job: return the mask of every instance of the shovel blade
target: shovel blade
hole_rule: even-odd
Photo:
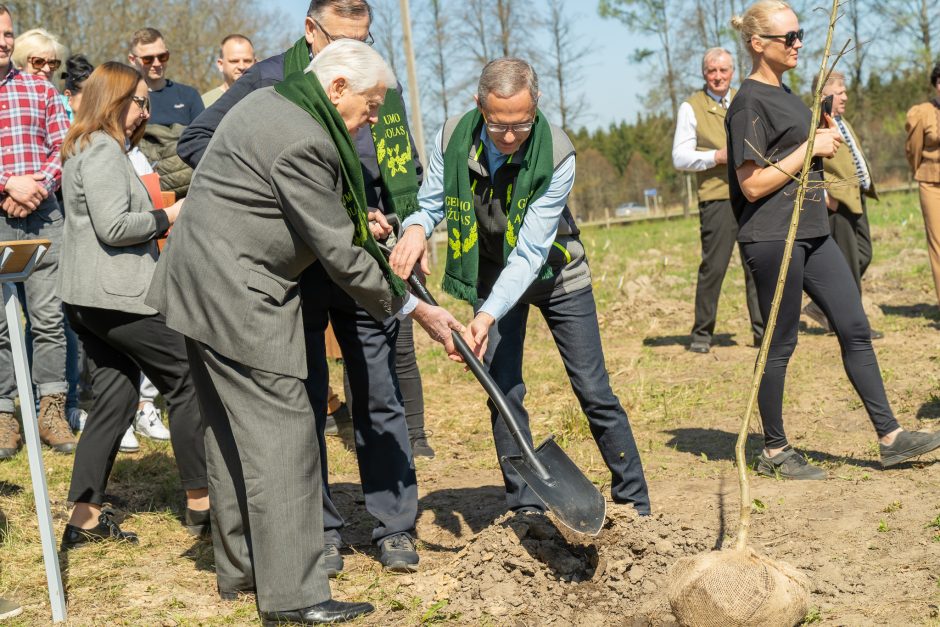
[[[505,458],[529,486],[541,499],[549,510],[565,525],[574,531],[590,535],[597,535],[604,524],[606,513],[606,500],[596,487],[573,462],[553,439],[549,437],[535,451],[536,457],[546,469],[550,479],[546,481],[520,456],[513,456]]]

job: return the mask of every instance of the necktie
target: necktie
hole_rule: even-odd
[[[841,117],[836,117],[835,120],[842,136],[850,150],[856,170],[856,175],[858,179],[859,185],[862,190],[869,190],[871,183],[870,174],[864,159],[858,146]]]

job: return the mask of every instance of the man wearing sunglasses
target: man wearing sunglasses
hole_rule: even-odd
[[[612,501],[632,505],[642,516],[651,513],[647,486],[627,415],[611,388],[603,354],[590,271],[578,228],[566,203],[575,178],[575,149],[563,130],[551,124],[538,108],[538,77],[529,62],[515,58],[502,58],[485,65],[479,80],[475,109],[448,120],[435,139],[419,200],[420,210],[403,222],[404,232],[390,259],[393,270],[401,277],[409,276],[417,262],[427,275],[427,241],[436,225],[446,219],[448,240],[443,291],[474,306],[475,315],[464,335],[473,350],[486,352],[484,362],[522,425],[524,437],[531,439],[524,402],[526,390],[521,366],[530,305],[539,309],[554,339],[574,391],[612,477]],[[518,445],[491,402],[490,416],[506,489],[507,506],[513,511],[543,512],[544,504],[505,459],[519,454]]]
[[[415,443],[425,439],[421,385],[415,359],[411,321],[377,320],[343,291],[332,284],[329,294],[312,294],[303,301],[307,338],[316,338],[319,325],[326,326],[328,317],[341,348],[348,377],[356,447],[366,510],[378,521],[371,539],[380,549],[380,563],[391,572],[415,572],[419,562],[414,539],[418,500],[413,454],[419,450]],[[365,0],[311,0],[304,22],[304,34],[288,52],[257,62],[185,131],[177,148],[180,156],[195,168],[224,116],[251,92],[278,84],[336,40],[355,39],[371,45],[371,8]],[[378,123],[371,129],[366,124],[353,138],[360,160],[374,237],[385,240],[391,230],[384,215],[403,215],[402,206],[415,210],[422,168],[409,131],[405,110],[386,116],[386,106],[393,100],[401,101],[401,88],[388,90]],[[345,522],[324,488],[325,555],[320,561],[333,576],[343,568],[340,531]],[[314,398],[318,391],[311,390],[311,401],[317,414],[319,441],[322,459],[327,460],[324,439],[326,399]],[[217,571],[235,573],[248,571],[233,559],[230,564],[216,564]],[[245,542],[234,529],[222,540],[237,548]],[[307,347],[308,361],[324,352],[323,342]],[[308,270],[300,288],[314,284],[316,267]],[[402,170],[389,175],[387,165],[392,155]],[[326,367],[324,356],[319,363],[309,363],[310,372]],[[410,189],[395,188],[401,180],[409,181]],[[396,122],[380,131],[383,121],[395,118]],[[247,554],[234,547],[227,555]]]
[[[170,53],[161,33],[153,28],[143,28],[133,34],[129,47],[128,62],[140,72],[148,86],[151,110],[146,133],[140,144],[140,149],[155,166],[155,170],[160,176],[162,190],[175,192],[178,198],[185,197],[193,171],[176,154],[177,143],[182,132],[205,108],[197,90],[192,87],[167,79],[166,74]]]
[[[3,128],[0,156],[0,242],[30,239],[49,239],[53,245],[23,285],[32,329],[33,352],[32,379],[40,397],[39,429],[42,441],[62,453],[72,453],[77,444],[65,419],[65,403],[68,387],[66,375],[66,344],[62,304],[55,291],[64,218],[54,193],[60,187],[61,173],[60,148],[69,126],[63,105],[56,90],[46,78],[17,70],[12,61],[14,49],[14,29],[11,13],[6,6],[0,4],[0,124]],[[6,318],[0,315],[0,460],[13,456],[22,444],[14,413],[14,401],[17,395]]]

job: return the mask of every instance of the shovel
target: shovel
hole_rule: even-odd
[[[518,420],[501,391],[481,361],[477,359],[461,335],[454,331],[452,336],[457,350],[495,405],[520,449],[521,456],[503,456],[500,461],[509,463],[543,502],[564,525],[577,532],[596,536],[604,524],[606,512],[606,500],[593,483],[589,480],[550,436],[536,450],[522,432]],[[409,282],[415,294],[426,303],[436,307],[437,303],[413,271],[409,278]]]

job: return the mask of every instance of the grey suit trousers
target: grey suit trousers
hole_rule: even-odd
[[[323,553],[321,481],[319,447],[309,445],[317,440],[314,414],[302,380],[249,368],[222,356],[199,342],[187,340],[187,351],[206,427],[206,448],[210,498],[212,502],[212,531],[219,590],[256,589],[258,606],[261,611],[282,611],[306,607],[331,599],[329,583],[320,561]],[[252,574],[229,566],[233,564],[251,563]],[[231,529],[238,529],[240,533],[229,535]]]

